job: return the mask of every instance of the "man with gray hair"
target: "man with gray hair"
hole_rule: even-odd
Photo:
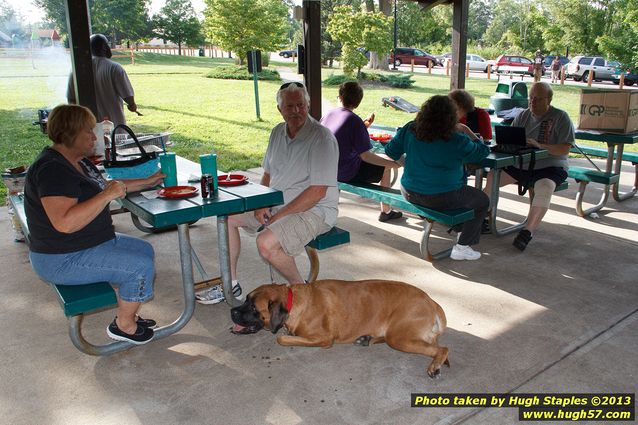
[[[134,99],[134,91],[126,72],[121,65],[111,60],[112,54],[107,37],[101,34],[93,34],[90,39],[90,43],[96,95],[97,111],[96,119],[100,122],[106,117],[116,125],[121,124],[126,124],[123,107],[123,101],[127,103],[128,110],[135,113],[138,109]],[[77,103],[75,90],[73,82],[73,76],[71,75],[69,81],[67,97],[69,103]]]
[[[230,216],[228,220],[231,272],[233,283],[233,294],[237,296],[242,293],[237,278],[237,265],[241,248],[239,228],[244,228],[248,233],[257,234],[256,243],[260,256],[284,277],[290,283],[304,283],[296,264],[294,256],[304,251],[305,245],[317,236],[329,230],[336,224],[338,210],[337,169],[339,154],[337,141],[331,132],[308,114],[310,97],[302,83],[294,82],[282,84],[276,96],[278,109],[284,120],[273,129],[262,165],[264,169],[261,184],[283,192],[284,205]],[[219,285],[195,294],[199,303],[213,304],[223,300],[224,296]]]
[[[515,183],[529,184],[533,198],[528,215],[528,220],[524,229],[520,231],[514,240],[513,245],[523,252],[532,238],[534,232],[540,224],[550,205],[551,197],[556,187],[566,180],[568,167],[568,155],[575,139],[573,124],[566,112],[551,106],[553,91],[550,85],[545,82],[537,82],[532,85],[529,94],[529,107],[520,113],[512,122],[512,126],[524,127],[526,132],[527,145],[547,150],[549,154],[548,158],[537,160],[533,170],[524,170],[512,166],[505,168],[500,180],[500,186]],[[489,197],[493,172],[489,172],[485,192]],[[485,223],[484,229],[489,230],[490,223]]]

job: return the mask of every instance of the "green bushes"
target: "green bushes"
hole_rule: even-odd
[[[253,77],[252,73],[248,73],[247,66],[229,65],[227,66],[219,66],[212,69],[205,74],[205,77],[210,78],[222,79],[245,80],[252,80]],[[265,80],[276,81],[280,80],[280,74],[275,70],[264,69],[259,73],[257,74],[259,80]]]
[[[345,75],[331,75],[322,82],[326,86],[338,86],[347,81],[357,81],[361,82],[368,81],[379,81],[379,82],[394,88],[409,88],[416,82],[410,78],[413,76],[410,74],[390,74],[366,73],[362,72],[359,80],[353,77]]]
[[[379,74],[379,81],[386,83],[392,87],[399,88],[409,88],[416,82],[410,78],[413,76],[410,74],[391,74],[387,75],[383,74]]]

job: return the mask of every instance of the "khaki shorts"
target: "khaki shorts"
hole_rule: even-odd
[[[300,254],[304,249],[307,244],[317,236],[330,230],[331,227],[325,223],[321,217],[309,211],[288,215],[268,226],[267,228],[272,231],[287,255],[294,256]],[[242,214],[242,227],[250,234],[255,234],[261,225],[258,220],[254,217],[254,213],[251,211]]]

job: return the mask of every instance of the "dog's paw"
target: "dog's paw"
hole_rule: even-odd
[[[353,344],[359,346],[369,346],[369,343],[372,338],[372,336],[368,335],[363,335],[365,336],[361,336],[354,341]]]
[[[441,373],[440,368],[435,369],[431,370],[429,367],[427,373],[430,378],[434,379],[438,379],[441,377]]]

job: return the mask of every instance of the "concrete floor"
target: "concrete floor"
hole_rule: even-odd
[[[323,424],[509,424],[518,422],[517,408],[410,408],[410,393],[527,393],[558,392],[635,393],[638,380],[638,261],[638,196],[619,204],[612,200],[597,219],[578,218],[574,211],[575,182],[570,181],[570,188],[555,195],[545,222],[523,254],[511,246],[512,237],[483,236],[479,247],[484,256],[476,262],[457,262],[447,259],[431,264],[419,258],[420,221],[416,216],[388,223],[377,222],[378,206],[348,194],[342,194],[338,226],[351,231],[351,244],[320,253],[320,278],[360,279],[381,278],[405,281],[424,290],[445,309],[449,325],[440,342],[450,348],[451,368],[443,368],[441,378],[432,380],[424,372],[431,359],[395,351],[383,344],[365,348],[342,344],[329,349],[278,346],[271,332],[239,337],[228,332],[231,325],[228,305],[197,306],[193,319],[178,334],[108,357],[91,357],[76,350],[67,336],[67,322],[51,289],[35,276],[28,262],[26,245],[13,242],[5,208],[0,209],[0,228],[4,229],[0,244],[0,311],[3,365],[0,369],[0,423],[13,424]],[[133,227],[128,214],[114,216],[117,230],[148,239],[157,251],[156,298],[143,307],[143,314],[165,324],[175,319],[182,306],[176,232],[146,236]],[[268,268],[257,257],[254,241],[245,236],[239,278],[246,292],[270,280]],[[191,229],[192,242],[212,276],[217,270],[214,219],[197,222]],[[91,342],[106,342],[105,327],[114,316],[111,310],[85,318],[85,333]],[[502,195],[502,221],[520,220],[528,205],[510,189]],[[633,181],[633,169],[627,166],[622,181],[625,191]],[[435,227],[435,237],[448,244],[446,229]],[[591,184],[592,203],[600,188]],[[307,259],[299,257],[300,266],[307,270]]]

